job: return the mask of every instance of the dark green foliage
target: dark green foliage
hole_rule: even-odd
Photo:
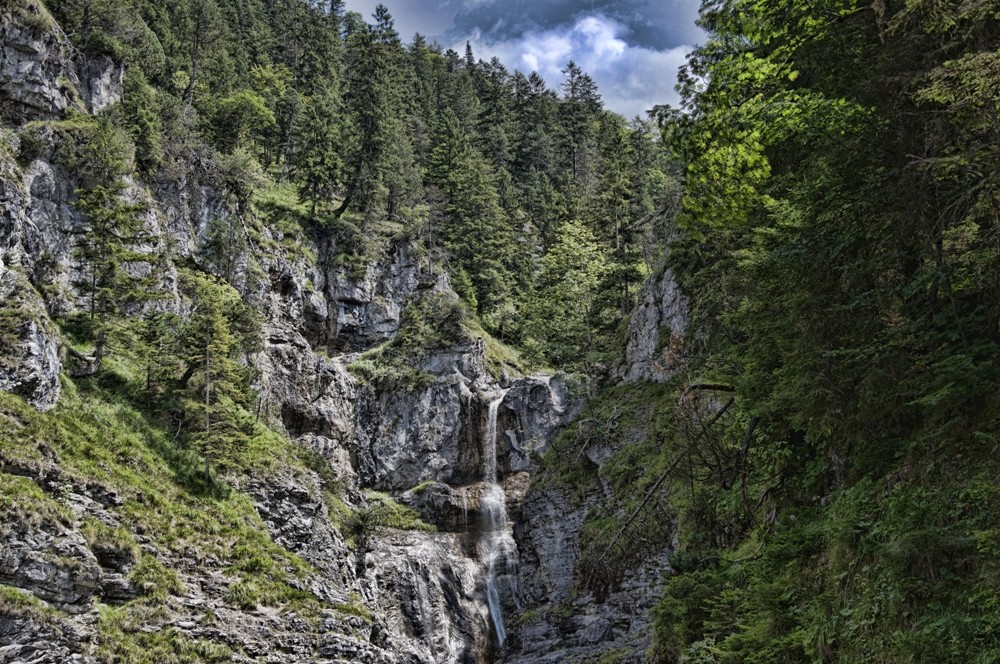
[[[683,85],[686,113],[661,112],[665,133],[688,161],[682,239],[673,244],[671,262],[693,300],[702,335],[692,347],[698,370],[732,389],[732,406],[708,436],[684,445],[699,452],[681,516],[688,563],[669,582],[657,616],[657,661],[986,662],[1000,658],[998,605],[993,601],[997,557],[976,534],[997,532],[986,479],[995,474],[996,383],[1000,370],[995,247],[987,240],[997,229],[995,73],[998,15],[982,6],[948,2],[811,4],[792,1],[776,3],[706,2],[701,20],[712,36],[693,56]]]
[[[122,115],[122,125],[129,133],[135,146],[136,165],[139,171],[148,175],[155,173],[161,165],[164,157],[162,143],[163,126],[157,92],[148,82],[141,69],[136,67],[127,69],[124,81],[123,99],[119,109]]]
[[[528,334],[541,346],[545,360],[556,366],[563,366],[576,370],[586,370],[588,361],[592,362],[596,359],[580,353],[582,349],[595,350],[595,338],[598,328],[598,313],[595,297],[606,270],[606,262],[596,238],[583,224],[577,221],[569,221],[560,226],[554,243],[543,258],[541,272],[538,278],[538,290],[530,306]]]
[[[343,107],[336,89],[327,89],[305,100],[302,110],[298,116],[295,130],[298,140],[292,160],[293,173],[300,184],[299,189],[302,199],[309,203],[314,217],[321,217],[330,212],[336,195],[340,193],[345,181],[345,169],[342,153],[342,133],[344,129],[339,119]]]
[[[74,231],[76,242],[74,254],[81,264],[81,276],[76,285],[86,298],[90,335],[94,342],[94,350],[85,367],[78,370],[80,376],[99,372],[104,357],[110,352],[118,319],[136,312],[154,296],[155,280],[152,268],[159,257],[134,249],[146,241],[142,205],[127,202],[124,178],[132,170],[133,148],[125,134],[112,126],[108,118],[100,118],[89,129],[86,144],[80,148],[80,170],[82,187],[76,191],[77,200],[75,206],[83,218],[83,227]]]
[[[447,114],[435,136],[435,146],[429,157],[428,181],[439,189],[444,197],[439,208],[434,211],[438,216],[437,226],[446,246],[472,283],[479,314],[491,313],[509,298],[513,282],[511,258],[514,252],[515,234],[509,219],[501,207],[495,181],[484,158],[469,142],[454,115]]]

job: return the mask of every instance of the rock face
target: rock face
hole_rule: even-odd
[[[497,426],[499,438],[498,445],[499,467],[505,474],[525,471],[530,468],[532,454],[544,454],[558,432],[575,417],[579,406],[579,396],[574,394],[574,386],[568,377],[560,375],[553,376],[543,375],[526,377],[513,383],[500,405]]]
[[[615,451],[600,441],[593,441],[582,452],[598,480],[598,488],[582,495],[553,483],[523,488],[514,530],[519,549],[518,580],[521,604],[519,618],[502,653],[503,661],[521,664],[541,662],[596,661],[609,652],[623,662],[641,662],[652,638],[649,611],[659,599],[661,579],[669,570],[669,554],[676,546],[676,527],[670,522],[662,524],[663,539],[654,539],[637,559],[642,561],[626,567],[609,587],[588,590],[582,547],[584,525],[588,515],[605,513],[602,504],[613,492],[603,483],[599,470]],[[669,268],[650,277],[642,288],[630,322],[626,353],[612,376],[625,385],[644,381],[663,382],[673,378],[684,366],[683,340],[689,326],[689,303]],[[522,439],[532,430],[533,412],[543,421],[559,410],[544,400],[565,398],[566,386],[545,390],[525,380],[522,391],[512,390],[507,399],[521,419],[505,418],[505,437],[512,451],[525,449]],[[558,386],[558,379],[542,379],[552,386]],[[522,457],[514,453],[510,458],[520,464]]]
[[[465,545],[465,536],[460,534],[432,534],[417,532],[399,532],[382,539],[367,557],[366,568],[367,593],[392,634],[408,634],[409,638],[399,641],[393,651],[400,661],[476,664],[485,660],[489,652],[488,615],[484,604],[480,564],[468,555]]]
[[[592,494],[578,501],[565,489],[543,488],[527,492],[515,529],[520,555],[518,570],[522,607],[521,616],[503,653],[505,662],[524,664],[539,662],[592,661],[609,651],[617,652],[621,658],[615,661],[640,662],[650,643],[652,623],[648,613],[659,598],[662,575],[669,570],[668,556],[674,541],[664,541],[662,550],[639,567],[627,571],[617,585],[605,595],[599,596],[584,589],[580,571],[581,532],[587,512],[598,505],[600,494]]]
[[[30,478],[46,493],[66,500],[68,513],[39,522],[28,514],[6,514],[0,523],[0,590],[25,594],[24,606],[0,608],[0,661],[95,662],[97,606],[125,606],[149,590],[130,578],[140,554],[175,572],[182,591],[141,629],[171,629],[189,639],[214,641],[235,650],[234,661],[417,663],[484,662],[497,647],[487,608],[482,555],[477,547],[490,401],[506,393],[496,406],[497,476],[513,509],[525,499],[532,453],[541,453],[577,410],[571,382],[563,377],[490,375],[482,340],[468,337],[427,351],[414,370],[429,378],[410,389],[380,390],[354,376],[348,368],[364,352],[396,337],[408,305],[427,292],[455,298],[445,273],[431,265],[408,239],[389,241],[359,267],[340,264],[332,239],[319,237],[301,251],[259,251],[256,282],[248,277],[249,254],[240,257],[231,280],[255,305],[263,321],[260,349],[247,359],[259,371],[260,417],[327,462],[328,474],[282,469],[266,480],[246,479],[238,489],[248,495],[274,543],[304,559],[312,570],[299,589],[335,607],[367,607],[371,617],[340,609],[306,620],[290,612],[237,609],[224,598],[233,573],[213,556],[194,551],[179,557],[138,534],[139,550],[123,550],[82,536],[85,520],[118,529],[121,500],[104,488],[61,477],[56,458],[42,468],[0,466],[0,471]],[[55,318],[84,309],[72,231],[83,223],[74,206],[77,174],[59,162],[59,124],[27,122],[62,120],[70,111],[95,112],[121,98],[122,68],[109,60],[86,58],[74,51],[41,2],[5,4],[0,31],[0,303],[0,390],[19,394],[40,411],[54,407],[59,398],[60,346]],[[174,261],[199,262],[212,223],[239,223],[210,178],[181,168],[153,184],[129,183],[124,197],[142,204],[148,254],[168,252]],[[347,545],[342,518],[331,509],[329,494],[337,494],[350,509],[361,511],[374,504],[373,490],[388,493],[416,508],[438,531],[377,529],[366,544]],[[153,306],[181,314],[177,271],[171,262],[157,272],[162,296]],[[264,243],[281,247],[281,233],[264,228]],[[519,598],[509,592],[503,601],[512,613]],[[30,131],[31,151],[18,144]],[[129,267],[149,275],[148,263]]]
[[[60,390],[58,378],[61,368],[58,352],[58,343],[53,326],[46,313],[41,299],[24,276],[5,268],[0,259],[0,300],[6,303],[6,315],[0,317],[0,380],[0,390],[20,395],[39,410],[48,410],[55,406]]]
[[[18,124],[26,120],[59,119],[69,110],[96,112],[119,100],[123,87],[122,80],[124,69],[107,58],[79,61],[73,57],[74,49],[41,2],[28,2],[20,6],[15,3],[0,13],[4,29],[0,39],[0,117]]]
[[[96,558],[79,534],[67,528],[54,531],[43,528],[35,530],[19,530],[8,525],[4,530],[5,544],[0,554],[0,583],[28,590],[38,598],[68,613],[83,613],[91,608],[92,599],[102,580],[102,573]]]
[[[670,268],[664,268],[662,273],[647,280],[640,291],[637,304],[631,316],[624,362],[615,369],[616,378],[627,384],[641,381],[664,382],[673,377],[683,366],[683,343],[689,320],[689,301],[680,289],[673,272]]]

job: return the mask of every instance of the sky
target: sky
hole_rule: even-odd
[[[705,37],[694,23],[701,0],[381,0],[388,8],[405,43],[417,32],[463,54],[466,41],[471,43],[476,58],[487,60],[496,55],[510,70],[538,71],[553,89],[562,81],[561,71],[571,59],[596,81],[606,107],[630,118],[657,104],[678,102],[674,88],[678,67],[684,63],[686,54]],[[346,0],[347,10],[360,12],[368,21],[379,0]]]

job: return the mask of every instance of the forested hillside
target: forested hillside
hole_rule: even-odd
[[[681,73],[681,103],[629,121],[605,109],[592,77],[567,61],[561,85],[397,32],[388,8],[360,17],[338,0],[0,0],[0,630],[0,661],[58,663],[323,662],[716,662],[1000,662],[1000,402],[1000,7],[988,0],[704,0],[700,23],[708,36]]]
[[[994,2],[755,2],[710,0],[703,5],[701,23],[710,37],[692,56],[681,82],[682,109],[659,108],[661,125],[686,164],[684,207],[670,261],[681,287],[691,298],[694,335],[687,338],[688,380],[678,391],[682,402],[714,394],[700,427],[673,434],[675,493],[681,495],[680,548],[657,613],[656,657],[663,662],[994,662],[1000,660],[998,457],[997,387],[1000,382],[1000,160],[1000,8]]]
[[[482,61],[467,47],[463,55],[430,43],[419,35],[405,44],[385,6],[369,19],[344,11],[342,2],[192,0],[168,4],[142,1],[53,0],[48,8],[77,46],[91,56],[109,55],[126,64],[124,102],[108,114],[108,130],[123,131],[133,141],[138,176],[153,181],[200,158],[218,169],[239,214],[259,214],[262,199],[291,211],[304,233],[328,238],[337,248],[337,260],[361,266],[384,225],[418,239],[432,254],[446,256],[452,279],[470,312],[495,336],[526,350],[531,362],[577,369],[613,358],[615,332],[632,305],[639,285],[661,251],[663,228],[653,225],[677,199],[669,158],[649,121],[628,121],[604,109],[594,81],[570,61],[559,89],[548,89],[539,75],[508,71],[498,60]],[[588,358],[576,352],[583,345],[592,349]],[[220,267],[227,257],[212,257]]]
[[[652,121],[628,121],[604,109],[593,79],[570,61],[557,90],[525,74],[414,38],[405,44],[384,6],[369,18],[345,12],[341,3],[194,0],[190,2],[8,0],[0,4],[0,155],[2,342],[0,405],[3,536],[0,615],[4,657],[34,662],[485,661],[503,647],[503,610],[513,631],[519,599],[506,502],[515,509],[529,489],[532,465],[619,358],[618,343],[644,277],[661,264],[667,224],[679,204],[678,168]],[[487,607],[487,587],[501,595]]]

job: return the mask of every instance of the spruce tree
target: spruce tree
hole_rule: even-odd
[[[210,475],[210,466],[224,463],[226,458],[244,444],[253,430],[253,424],[246,411],[253,399],[250,369],[240,363],[239,359],[249,348],[247,344],[257,328],[252,312],[233,288],[217,278],[197,273],[186,273],[183,284],[191,300],[192,312],[181,333],[182,356],[188,367],[179,384],[184,391],[182,403],[189,439],[204,459],[206,480]]]
[[[76,241],[74,256],[80,262],[81,275],[76,284],[86,299],[87,314],[94,341],[94,350],[89,357],[76,353],[77,359],[84,361],[85,365],[76,375],[91,375],[100,371],[103,359],[110,351],[113,331],[120,316],[135,310],[151,298],[154,278],[151,270],[140,265],[154,261],[155,257],[137,250],[138,246],[146,241],[142,217],[143,205],[126,201],[125,175],[133,169],[133,147],[124,133],[112,126],[108,118],[102,117],[95,122],[84,150],[82,187],[76,191],[76,208],[82,217],[82,227],[75,231]]]
[[[435,147],[429,158],[428,182],[443,194],[441,232],[451,255],[468,274],[475,290],[480,314],[488,313],[502,304],[510,292],[512,284],[511,267],[514,237],[509,218],[501,207],[494,177],[485,159],[471,144],[453,113],[446,113],[435,134]]]

